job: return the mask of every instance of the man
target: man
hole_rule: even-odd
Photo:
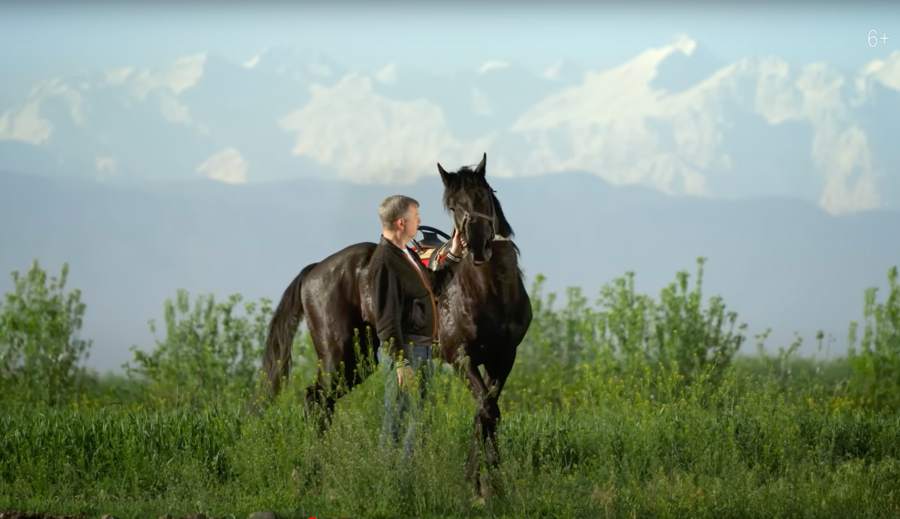
[[[409,402],[405,390],[413,380],[418,369],[425,366],[420,395],[425,396],[433,345],[437,340],[437,319],[435,297],[446,290],[459,263],[462,249],[465,245],[458,232],[454,231],[450,251],[441,264],[445,267],[436,273],[425,267],[419,257],[405,245],[415,237],[420,222],[417,200],[401,195],[394,195],[384,200],[378,209],[383,231],[379,244],[373,254],[370,264],[370,276],[376,333],[387,353],[386,359],[379,350],[379,362],[386,367],[392,364],[396,367],[397,383],[396,388],[391,379],[386,380],[385,393],[385,411],[382,434],[391,434],[394,441],[398,441],[399,415],[404,415]],[[411,447],[414,424],[410,423],[405,443],[407,456]],[[397,392],[401,392],[398,413],[394,409]]]

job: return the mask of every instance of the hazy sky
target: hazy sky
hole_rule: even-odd
[[[2,93],[20,95],[38,79],[74,73],[86,68],[112,68],[131,65],[158,66],[184,54],[208,51],[243,61],[267,46],[284,45],[299,48],[317,48],[353,69],[375,70],[390,62],[433,68],[475,68],[488,59],[514,60],[539,72],[563,57],[592,69],[613,66],[652,46],[669,42],[675,33],[686,33],[727,61],[755,54],[773,54],[799,64],[823,60],[848,71],[900,48],[900,2],[873,1],[839,7],[835,1],[810,8],[811,2],[739,2],[737,7],[712,7],[712,2],[673,2],[671,6],[645,0],[626,10],[599,3],[592,7],[586,2],[432,2],[430,6],[404,1],[362,3],[340,0],[325,8],[306,3],[290,6],[274,0],[241,7],[222,1],[190,2],[187,7],[168,1],[70,2],[3,3],[0,12],[0,68],[3,72]],[[872,28],[892,39],[871,49],[867,43],[867,34]]]

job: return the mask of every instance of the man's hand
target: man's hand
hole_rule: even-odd
[[[452,238],[450,253],[457,257],[461,255],[463,248],[467,247],[467,243],[465,239],[461,236],[458,229],[455,229]]]
[[[398,380],[398,384],[401,388],[410,385],[414,379],[415,375],[413,369],[408,364],[397,369]]]

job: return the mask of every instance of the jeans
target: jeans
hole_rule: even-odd
[[[399,442],[399,434],[400,422],[408,413],[411,402],[411,397],[409,389],[400,391],[397,376],[397,372],[389,356],[378,350],[378,362],[385,371],[385,387],[384,404],[385,408],[381,433],[381,443],[383,447],[388,441],[388,437],[395,444]],[[414,344],[410,347],[403,349],[410,352],[409,361],[419,380],[419,392],[420,398],[418,410],[428,395],[428,386],[433,373],[432,344]],[[413,413],[409,418],[409,424],[404,439],[404,457],[408,458],[411,454],[416,432],[416,418]]]

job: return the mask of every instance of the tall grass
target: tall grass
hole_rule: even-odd
[[[124,376],[102,379],[55,360],[61,351],[78,351],[77,333],[84,310],[64,294],[63,283],[47,279],[36,263],[17,289],[0,308],[0,373],[4,390],[0,418],[0,509],[22,509],[37,513],[112,515],[122,518],[197,513],[241,517],[257,510],[272,510],[286,517],[900,517],[900,381],[897,376],[900,291],[892,268],[890,294],[882,304],[868,291],[862,345],[848,357],[827,361],[795,358],[798,342],[781,349],[777,356],[741,355],[745,329],[719,298],[702,299],[702,259],[692,288],[684,272],[656,298],[634,293],[631,273],[607,285],[594,306],[573,288],[563,309],[554,309],[555,295],[544,295],[540,276],[533,287],[535,319],[501,400],[499,496],[483,502],[464,478],[464,463],[472,428],[474,402],[461,379],[444,367],[438,369],[432,392],[437,397],[419,412],[424,422],[411,464],[403,461],[399,448],[379,446],[384,381],[390,374],[371,364],[374,375],[339,403],[331,430],[319,438],[314,421],[304,419],[298,396],[315,375],[316,361],[307,332],[299,334],[294,347],[295,369],[289,390],[255,416],[244,411],[259,377],[257,369],[271,306],[267,300],[238,309],[239,295],[217,305],[211,296],[201,296],[192,308],[186,292],[166,304],[166,336],[151,353],[137,351]],[[28,379],[47,372],[66,390],[49,391]],[[32,330],[68,330],[69,340],[60,332],[29,335]]]

